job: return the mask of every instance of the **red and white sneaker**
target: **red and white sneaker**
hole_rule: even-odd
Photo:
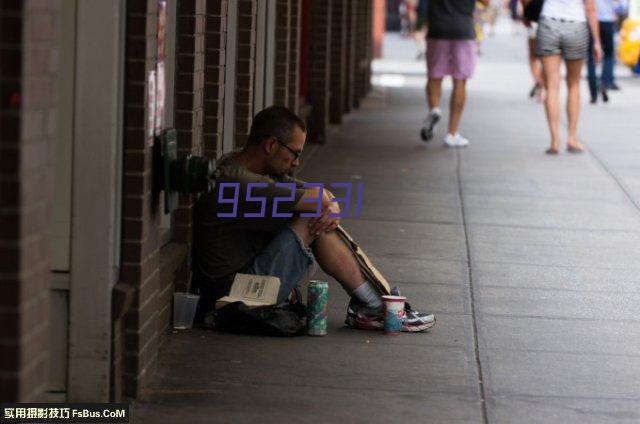
[[[366,330],[382,330],[384,326],[383,308],[375,309],[369,308],[353,297],[348,306],[345,324],[354,328]],[[434,314],[422,313],[412,309],[408,303],[405,303],[405,317],[403,321],[402,332],[419,332],[424,331],[434,326],[436,322]]]

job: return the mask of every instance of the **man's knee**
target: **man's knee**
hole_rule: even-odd
[[[456,89],[460,89],[464,90],[466,87],[467,78],[454,78],[453,80],[453,84],[454,90]]]
[[[304,218],[298,217],[293,220],[290,224],[290,228],[299,236],[304,243],[306,247],[310,247],[316,239],[317,237],[310,232],[310,226],[311,218]]]

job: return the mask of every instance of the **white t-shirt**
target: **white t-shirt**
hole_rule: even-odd
[[[572,21],[586,22],[586,15],[584,5],[584,0],[545,0],[541,13],[541,17],[564,19]]]

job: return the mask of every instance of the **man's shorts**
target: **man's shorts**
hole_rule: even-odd
[[[585,59],[587,55],[589,40],[589,30],[586,22],[559,20],[544,17],[539,20],[537,35],[536,54],[539,56],[548,56],[561,55],[566,60],[574,60]]]
[[[439,39],[427,38],[427,54],[426,52],[428,75],[429,78],[442,78],[450,74],[454,79],[463,80],[471,78],[474,72],[476,60],[477,44],[475,40],[459,40]]]
[[[316,269],[314,256],[311,250],[305,246],[301,238],[291,229],[287,227],[281,232],[246,266],[238,272],[246,274],[275,276],[279,278],[281,284],[277,304],[284,302],[298,284],[312,276]]]

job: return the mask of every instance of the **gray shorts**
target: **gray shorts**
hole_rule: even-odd
[[[536,53],[539,56],[547,56],[560,55],[566,60],[572,60],[585,59],[587,55],[589,39],[589,33],[587,23],[574,21],[559,20],[543,17],[539,21],[537,32]]]

